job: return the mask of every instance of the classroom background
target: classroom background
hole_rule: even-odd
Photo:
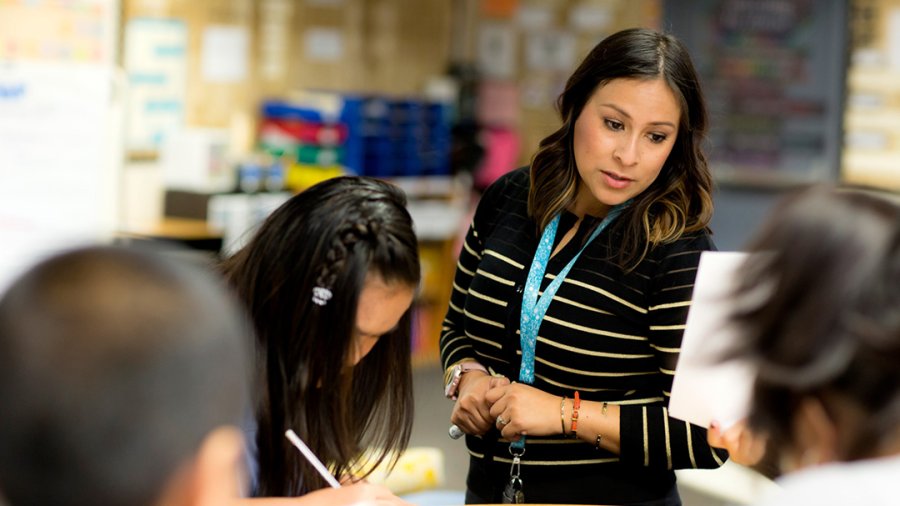
[[[389,179],[406,189],[420,241],[424,283],[415,305],[414,355],[417,414],[412,442],[422,460],[405,470],[412,478],[394,484],[401,490],[463,490],[467,455],[463,443],[446,437],[451,403],[443,398],[437,344],[460,242],[480,190],[505,172],[527,163],[541,139],[558,127],[554,103],[575,63],[601,38],[624,27],[645,26],[670,31],[686,42],[701,74],[711,113],[709,150],[716,186],[713,231],[720,250],[739,250],[782,192],[816,182],[844,182],[900,191],[900,0],[0,0],[0,245],[0,290],[25,266],[60,247],[95,241],[174,241],[208,257],[235,251],[268,213],[295,192],[324,179],[349,172]],[[745,504],[769,484],[748,470],[730,464],[719,470],[679,472],[685,505]]]

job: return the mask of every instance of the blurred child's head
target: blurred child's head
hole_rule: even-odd
[[[875,194],[856,190],[813,188],[784,201],[773,213],[752,244],[751,250],[766,253],[752,256],[743,270],[736,319],[747,338],[741,353],[750,358],[758,369],[750,426],[771,435],[776,447],[786,448],[787,465],[792,468],[832,460],[851,460],[900,451],[900,273],[900,206]],[[758,298],[759,286],[771,291],[768,299]]]
[[[237,497],[241,439],[236,424],[240,421],[248,380],[244,345],[249,328],[224,290],[201,271],[152,253],[106,247],[94,247],[67,252],[41,262],[14,283],[0,301],[0,493],[13,504],[46,505],[146,505],[169,501],[188,505],[199,500],[210,479],[220,481],[207,492]]]

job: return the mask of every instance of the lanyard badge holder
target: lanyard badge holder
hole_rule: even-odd
[[[565,266],[538,298],[538,293],[547,268],[560,219],[558,214],[548,225],[543,232],[529,271],[523,298],[520,316],[520,344],[522,352],[522,359],[519,376],[519,382],[531,385],[534,381],[535,346],[539,328],[548,307],[559,287],[585,248],[629,205],[629,201],[612,208],[578,252]],[[521,504],[525,502],[523,481],[520,476],[521,458],[525,451],[525,439],[523,435],[519,440],[511,443],[509,449],[512,459],[509,481],[504,489],[502,498],[504,504]]]
[[[524,493],[524,486],[520,476],[520,467],[521,457],[525,452],[524,443],[521,439],[523,443],[520,447],[514,447],[512,443],[509,450],[513,458],[510,473],[510,477],[509,481],[504,489],[502,496],[502,504],[525,504]]]

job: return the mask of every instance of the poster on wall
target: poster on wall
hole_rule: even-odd
[[[80,244],[109,241],[115,231],[117,214],[117,176],[119,164],[118,114],[114,59],[115,14],[119,3],[110,0],[26,1],[0,1],[0,46],[4,52],[0,59],[0,233],[0,294],[14,277],[37,260],[60,249]]]
[[[665,25],[687,45],[700,75],[710,115],[709,154],[714,175],[721,182],[768,186],[779,186],[835,180],[839,171],[845,73],[845,53],[847,17],[845,2],[823,2],[812,0],[700,0],[688,3],[669,0],[664,2]]]
[[[108,64],[114,61],[114,37],[115,31],[113,22],[116,2],[109,0],[70,0],[65,2],[56,0],[2,0],[0,4],[0,62],[38,62]]]
[[[513,25],[509,23],[493,22],[491,23],[483,23],[479,28],[477,54],[478,69],[486,76],[493,78],[506,79],[514,77],[517,71],[516,57],[517,53],[517,34]]]
[[[185,101],[187,76],[188,33],[184,21],[159,18],[139,18],[130,20],[125,26],[124,41],[124,66],[127,74],[128,86],[126,133],[126,149],[131,152],[157,151],[169,134],[183,127],[185,119]]]

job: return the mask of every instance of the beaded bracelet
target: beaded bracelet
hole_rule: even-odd
[[[574,394],[573,407],[573,411],[571,419],[571,433],[577,438],[577,425],[579,413],[580,403],[580,396],[578,391],[575,391]]]

